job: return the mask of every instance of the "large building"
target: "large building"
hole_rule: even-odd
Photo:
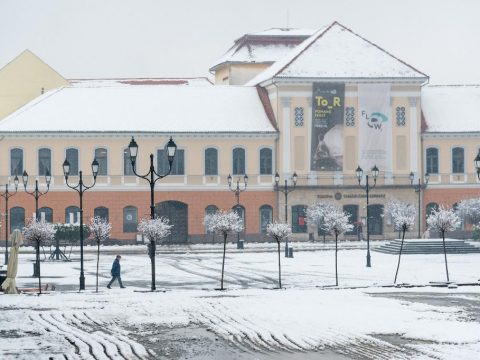
[[[236,207],[235,187],[245,188],[244,175],[248,173],[248,185],[239,198],[247,240],[264,239],[265,225],[274,218],[285,219],[285,207],[296,239],[316,238],[318,229],[305,222],[305,208],[316,201],[332,201],[347,210],[356,226],[366,222],[366,191],[357,183],[356,170],[359,165],[373,184],[371,168],[377,166],[380,171],[375,187],[370,192],[370,234],[373,239],[390,238],[397,234],[389,218],[382,217],[383,205],[393,197],[413,203],[421,202],[421,221],[427,211],[439,204],[451,206],[465,198],[480,195],[473,159],[477,152],[480,128],[472,110],[479,101],[479,87],[428,87],[428,76],[339,23],[318,30],[274,29],[242,36],[211,68],[216,84],[204,79],[139,79],[65,80],[52,70],[49,76],[31,73],[20,92],[3,82],[1,77],[12,79],[22,76],[22,67],[14,65],[18,58],[0,70],[1,108],[7,114],[0,123],[0,185],[27,170],[31,178],[38,176],[41,188],[45,190],[44,177],[48,169],[53,176],[49,194],[40,198],[39,211],[46,220],[56,222],[78,221],[78,194],[66,186],[61,165],[66,157],[72,166],[69,181],[76,183],[80,169],[86,184],[92,183],[90,164],[95,157],[100,165],[97,184],[85,193],[84,204],[85,219],[97,214],[108,218],[113,226],[112,239],[135,241],[137,220],[150,214],[149,184],[133,175],[127,148],[132,135],[139,145],[138,173],[146,173],[149,167],[149,154],[153,154],[155,167],[162,173],[168,171],[165,146],[171,135],[178,146],[171,174],[157,183],[155,194],[156,214],[170,218],[175,227],[169,240],[178,242],[211,241],[203,226],[204,214],[216,210]],[[34,200],[21,189],[10,201],[11,229],[21,227],[35,211]],[[293,173],[299,174],[296,188],[288,195],[288,207],[282,194],[275,191],[275,172],[290,185]],[[411,186],[410,173],[414,174],[414,185],[426,170],[430,173],[430,182],[419,198]],[[23,100],[9,103],[10,93]],[[227,176],[233,176],[232,190],[228,187]],[[35,96],[30,95],[39,85],[42,90]],[[355,237],[354,231],[346,236]]]

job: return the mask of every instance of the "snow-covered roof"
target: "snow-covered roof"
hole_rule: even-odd
[[[478,109],[480,106],[480,85],[445,85],[443,86],[427,86],[422,88],[422,108],[423,114],[426,124],[426,132],[480,132],[480,121],[478,117]]]
[[[274,78],[292,78],[361,79],[370,79],[374,78],[387,79],[414,79],[424,81],[428,79],[426,75],[362,37],[335,21],[328,27],[318,31],[281,59],[249,81],[247,85],[253,86]]]
[[[63,132],[130,132],[175,133],[204,133],[208,132],[237,133],[277,133],[268,116],[256,87],[237,86],[180,86],[154,85],[134,86],[126,85],[124,86],[87,87],[65,87],[47,92],[18,110],[0,122],[0,133]]]
[[[264,31],[246,34],[235,41],[234,45],[219,59],[210,67],[211,71],[220,65],[226,63],[273,63],[287,54],[295,47],[314,33],[316,31],[309,29],[277,28],[273,28]]]
[[[69,79],[69,82],[76,87],[100,87],[134,85],[132,86],[141,85],[183,85],[206,86],[213,86],[212,82],[207,77],[195,77],[193,78],[131,78],[99,79]]]

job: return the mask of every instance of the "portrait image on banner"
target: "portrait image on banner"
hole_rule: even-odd
[[[341,171],[343,168],[343,133],[344,111],[345,85],[341,83],[314,83],[312,94],[312,123],[311,146],[311,171]]]
[[[358,91],[359,121],[359,164],[366,169],[370,169],[375,165],[383,171],[391,171],[392,158],[392,126],[390,104],[390,84],[358,84]]]

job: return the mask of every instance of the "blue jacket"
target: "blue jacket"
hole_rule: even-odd
[[[111,275],[115,277],[120,277],[120,273],[121,269],[120,263],[118,259],[115,259],[113,263],[111,271]]]

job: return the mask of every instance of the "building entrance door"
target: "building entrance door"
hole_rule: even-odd
[[[158,203],[155,208],[155,215],[159,217],[165,217],[169,219],[172,226],[171,230],[171,234],[166,238],[165,237],[165,242],[176,243],[184,243],[188,242],[188,205],[184,203],[177,201],[166,201]]]

